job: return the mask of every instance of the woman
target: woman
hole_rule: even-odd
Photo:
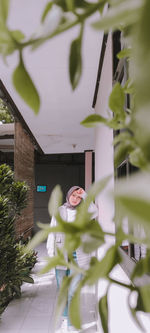
[[[73,186],[67,193],[66,198],[66,202],[59,208],[60,214],[63,219],[68,222],[74,222],[76,215],[76,209],[85,198],[86,194],[82,187],[77,186]],[[56,247],[62,248],[64,244],[65,237],[63,233],[55,233],[57,234],[50,233],[48,237],[47,244],[47,249],[49,257],[53,257],[55,255]],[[88,268],[90,260],[90,254],[85,254],[80,247],[73,254],[74,259],[76,260],[79,266],[84,268],[84,269]],[[66,318],[68,318],[68,305],[69,305],[72,297],[79,281],[82,277],[79,273],[72,281],[68,294],[68,302],[65,309],[63,314],[64,318],[63,326],[66,326]],[[68,276],[72,273],[69,269],[60,266],[55,269],[57,285],[58,289],[59,289],[62,282],[64,276]],[[88,210],[92,214],[91,217],[92,219],[96,218],[98,214],[97,206],[93,203],[91,203]],[[55,227],[57,224],[55,217],[52,217],[51,223],[51,227]],[[72,330],[74,328],[70,325],[69,318],[68,320],[68,330]]]

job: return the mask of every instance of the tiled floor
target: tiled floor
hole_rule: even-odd
[[[57,298],[57,294],[55,276],[53,272],[47,273],[43,275],[37,275],[38,271],[45,265],[44,257],[47,255],[46,252],[45,244],[41,244],[38,248],[38,262],[35,267],[33,272],[34,284],[27,284],[25,283],[22,287],[22,297],[18,299],[12,301],[2,315],[0,322],[0,333],[54,333],[53,325],[54,311]],[[82,296],[82,314],[83,326],[82,333],[97,333],[96,324],[96,319],[95,302],[94,291],[91,289],[84,288]],[[62,331],[60,326],[57,331],[61,333]]]

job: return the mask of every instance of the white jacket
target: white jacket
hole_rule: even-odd
[[[47,240],[47,244],[46,245],[49,257],[53,257],[56,253],[56,248],[62,248],[64,244],[65,238],[65,237],[64,233],[50,233]],[[80,246],[76,251],[77,257],[77,262],[79,266],[84,268],[84,270],[88,268],[91,256],[92,255],[84,253],[81,247]],[[75,219],[76,214],[76,210],[71,210],[64,205],[59,208],[59,209],[61,217],[66,221],[70,223],[74,221]],[[92,215],[92,219],[93,219],[97,218],[98,214],[98,210],[96,205],[93,203],[91,203],[88,210]],[[51,220],[50,226],[54,228],[57,224],[57,222],[54,216],[53,216]],[[57,267],[62,269],[66,269],[66,267]],[[65,256],[66,262],[67,260],[67,256]]]

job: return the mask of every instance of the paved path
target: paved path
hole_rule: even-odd
[[[54,333],[53,326],[53,322],[55,305],[57,300],[57,292],[56,285],[55,276],[52,272],[45,274],[41,276],[38,276],[37,273],[45,264],[44,257],[47,255],[46,252],[45,244],[41,244],[38,248],[38,262],[35,266],[33,271],[34,285],[30,284],[24,283],[22,287],[22,295],[20,299],[13,300],[8,306],[2,315],[0,322],[0,333]],[[85,333],[97,333],[96,322],[95,299],[93,290],[86,287],[83,291],[82,296],[81,306],[82,310],[83,328],[80,332]],[[58,332],[62,333],[61,327],[58,327]]]

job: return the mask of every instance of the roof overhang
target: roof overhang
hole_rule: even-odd
[[[94,130],[85,128],[79,124],[82,120],[93,112],[92,105],[95,88],[102,38],[103,34],[95,31],[89,22],[85,27],[85,31],[83,43],[83,71],[81,80],[76,90],[72,91],[69,80],[68,67],[69,49],[71,41],[77,36],[78,30],[78,26],[51,40],[33,52],[28,47],[24,53],[24,60],[27,68],[40,94],[41,102],[40,113],[36,116],[34,113],[25,103],[17,93],[14,88],[12,82],[12,73],[18,62],[18,54],[14,54],[7,57],[7,66],[0,58],[0,77],[27,126],[44,153],[48,154],[81,152],[94,149]],[[27,36],[37,29],[40,19],[41,13],[47,1],[45,0],[38,0],[38,5],[36,0],[30,0],[30,7],[25,0],[12,0],[9,21],[9,25],[12,30],[21,29]]]

